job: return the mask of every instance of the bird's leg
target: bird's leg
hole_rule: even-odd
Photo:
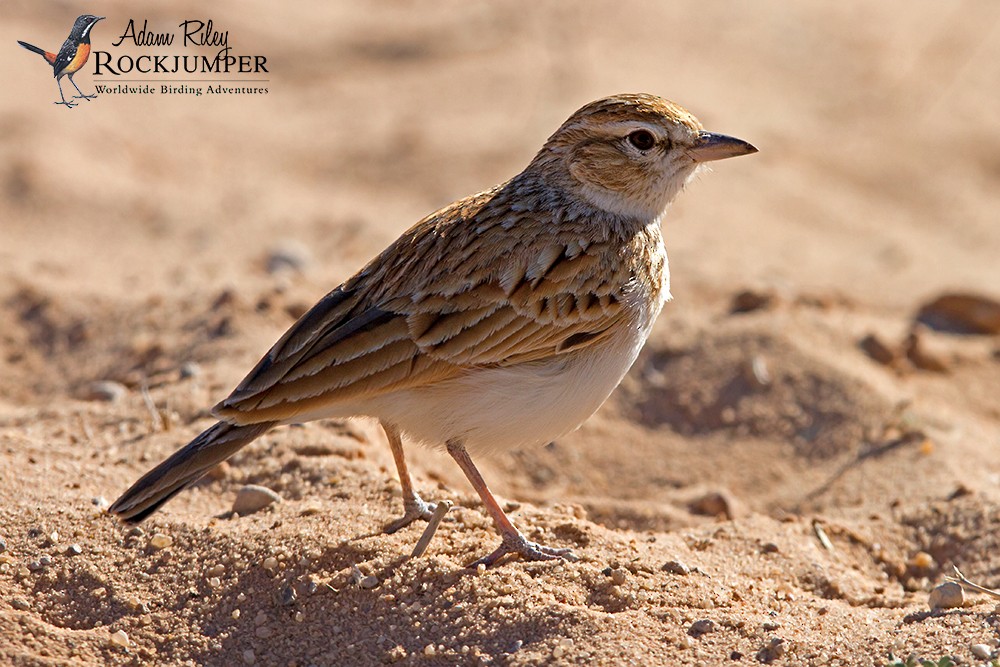
[[[71,102],[66,100],[63,92],[61,86],[61,82],[59,78],[57,78],[57,86],[58,86],[62,102],[53,102],[56,104],[61,104],[71,108],[75,107],[78,103]]]
[[[81,95],[75,95],[74,98],[83,98],[88,100],[92,99],[96,99],[97,95],[90,95],[84,94],[78,86],[73,79],[73,75],[71,73],[68,77],[70,81],[76,89]]]
[[[384,528],[385,532],[391,534],[407,526],[417,520],[429,520],[435,508],[435,504],[424,501],[414,490],[405,460],[401,434],[396,427],[385,422],[380,422],[388,439],[396,465],[401,487],[404,509],[404,515]]]
[[[507,554],[517,553],[527,560],[538,561],[564,559],[575,559],[569,548],[551,548],[530,541],[517,530],[499,505],[472,461],[464,445],[460,442],[452,441],[447,444],[448,453],[453,457],[481,498],[501,537],[501,544],[496,550],[472,564],[472,566],[484,565],[488,567]]]

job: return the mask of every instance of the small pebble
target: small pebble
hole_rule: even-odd
[[[372,589],[378,586],[379,582],[378,577],[371,575],[363,577],[358,583],[358,586],[363,589]]]
[[[106,508],[109,504],[108,500],[102,496],[92,497],[91,501],[92,505],[93,505],[99,508]]]
[[[145,532],[142,528],[138,526],[134,526],[133,528],[129,530],[128,535],[134,537],[139,537],[144,536]]]
[[[148,544],[151,549],[158,551],[170,547],[173,542],[172,538],[169,536],[161,533],[157,533],[151,537]]]
[[[299,623],[303,622],[304,618],[304,614],[300,611],[299,611],[294,614],[294,618],[295,622]]]
[[[687,565],[679,561],[673,560],[675,561],[669,561],[664,564],[661,569],[666,572],[673,574],[684,575],[690,574],[691,570]]]
[[[247,664],[251,665],[255,664],[256,660],[255,654],[253,650],[248,650],[243,651],[242,655],[243,661]]]
[[[59,539],[59,533],[56,531],[54,531],[47,536],[49,544],[54,544],[58,543]]]
[[[982,660],[987,660],[991,658],[992,651],[989,645],[983,644],[974,644],[970,646],[970,650],[975,657]]]
[[[114,645],[119,646],[126,649],[129,645],[129,640],[128,636],[126,632],[122,630],[119,630],[111,634],[110,638],[110,642]]]
[[[221,587],[221,579],[218,577],[211,577],[207,579],[207,584],[213,589]]]
[[[123,384],[113,381],[98,381],[90,384],[84,397],[88,400],[111,402],[118,402],[127,394],[128,390]]]
[[[929,595],[928,603],[931,609],[944,609],[961,607],[964,602],[964,592],[960,584],[953,582],[945,582],[934,588]]]
[[[24,611],[29,609],[30,605],[28,601],[22,598],[14,598],[9,601],[11,605],[14,609]]]
[[[0,553],[4,553],[7,549],[7,545],[4,539],[0,537]]]
[[[245,516],[257,512],[274,503],[281,501],[281,497],[274,491],[265,487],[257,485],[245,485],[238,493],[233,505],[232,511],[241,516]]]
[[[434,644],[429,644],[424,648],[423,652],[426,657],[433,657],[437,654],[436,648]]]
[[[51,565],[53,561],[49,555],[42,555],[39,559],[39,565],[42,567],[47,567]]]
[[[276,558],[272,557],[268,557],[263,561],[262,567],[272,573],[278,566],[278,562]]]
[[[312,254],[310,248],[305,244],[296,240],[286,239],[271,250],[266,261],[266,269],[268,273],[274,274],[282,271],[301,272],[307,268],[312,261]]]
[[[619,568],[611,570],[610,577],[614,585],[621,585],[626,582],[627,578],[625,571]]]
[[[716,625],[714,621],[710,619],[702,619],[694,622],[688,629],[688,634],[694,637],[699,637],[705,634],[713,632],[716,630]]]
[[[255,631],[255,636],[261,639],[265,639],[269,638],[272,634],[272,630],[270,626],[262,625],[257,627]]]
[[[936,564],[934,558],[926,552],[920,551],[913,556],[908,563],[912,568],[920,570],[930,570],[935,567]]]
[[[180,370],[180,377],[183,379],[193,378],[199,376],[201,373],[201,367],[197,363],[188,361],[181,365]]]
[[[241,613],[240,609],[237,608],[232,611],[231,615],[232,619],[237,620],[240,618]]]
[[[218,564],[208,569],[205,573],[206,577],[212,578],[213,577],[221,577],[225,572],[225,568],[222,564]]]
[[[291,585],[287,585],[282,589],[281,596],[281,604],[286,606],[294,604],[297,599],[297,594],[294,587]]]

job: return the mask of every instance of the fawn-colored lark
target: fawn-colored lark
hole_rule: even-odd
[[[573,430],[599,408],[633,364],[669,294],[667,258],[659,227],[666,208],[704,162],[757,152],[747,141],[705,131],[695,116],[672,102],[647,94],[625,94],[598,100],[577,111],[551,136],[525,170],[507,182],[458,201],[426,217],[300,318],[275,344],[232,393],[213,409],[220,421],[137,481],[108,509],[128,522],[139,522],[216,465],[275,426],[318,419],[369,416],[381,421],[398,469],[405,513],[385,529],[391,532],[430,515],[434,506],[422,500],[412,485],[403,454],[402,437],[446,447],[478,493],[502,538],[500,547],[477,562],[489,565],[511,552],[533,561],[571,557],[570,551],[528,541],[503,513],[469,454],[544,444]]]

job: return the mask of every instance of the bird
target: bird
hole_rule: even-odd
[[[90,55],[91,50],[90,33],[95,24],[105,18],[86,14],[80,16],[76,19],[69,35],[60,48],[57,54],[52,53],[31,44],[18,40],[18,44],[25,49],[40,55],[53,67],[53,75],[57,82],[62,101],[54,102],[70,108],[76,107],[78,103],[66,100],[61,87],[61,78],[66,75],[80,94],[72,97],[79,99],[93,99],[97,96],[84,94],[73,79],[74,74],[85,65]]]
[[[585,104],[555,131],[523,171],[502,184],[457,201],[425,217],[297,320],[213,412],[219,421],[138,480],[108,510],[129,524],[141,521],[220,462],[276,426],[329,418],[368,417],[381,422],[396,464],[403,500],[403,516],[384,528],[389,533],[431,516],[434,506],[417,493],[406,467],[403,438],[446,449],[478,494],[501,539],[499,547],[473,564],[491,566],[507,556],[539,561],[574,558],[570,549],[546,546],[527,539],[503,511],[472,460],[472,455],[546,444],[576,429],[605,401],[634,362],[670,293],[667,258],[660,223],[669,204],[706,162],[758,152],[750,142],[705,130],[690,111],[652,94],[620,94]]]

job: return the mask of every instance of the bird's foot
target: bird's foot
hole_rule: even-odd
[[[436,503],[428,503],[415,494],[414,497],[404,501],[404,515],[400,518],[387,525],[384,529],[385,534],[392,534],[418,520],[429,521],[436,507]]]
[[[89,100],[92,99],[96,99],[97,95],[96,94],[90,95],[84,94],[80,94],[82,95],[74,95],[73,98],[77,98],[77,99],[81,98]]]
[[[78,103],[76,103],[69,101],[55,101],[54,104],[67,106],[68,108],[72,108],[78,105]]]
[[[477,567],[481,564],[488,568],[509,553],[517,554],[527,561],[578,560],[569,548],[557,548],[549,547],[530,541],[518,532],[510,535],[506,534],[502,535],[502,543],[495,551],[471,564],[471,567]]]

